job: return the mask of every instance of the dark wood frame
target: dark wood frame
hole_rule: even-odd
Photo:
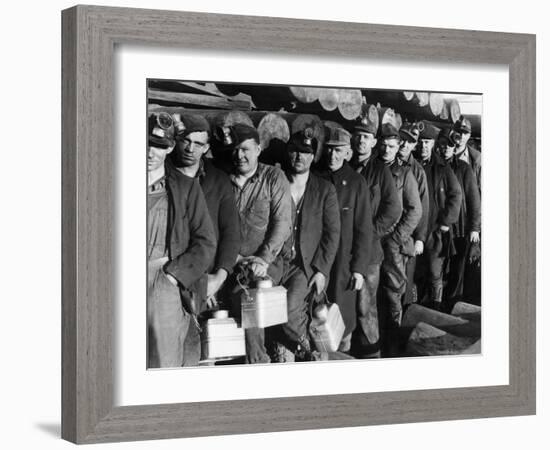
[[[78,443],[86,443],[357,426],[366,425],[535,414],[535,35],[259,17],[85,6],[76,6],[62,12],[62,103],[63,107],[62,166],[63,243],[62,250],[62,438]],[[498,386],[231,401],[114,407],[112,358],[114,274],[113,249],[113,48],[118,43],[145,44],[167,47],[316,55],[335,59],[343,57],[371,57],[507,65],[509,69],[510,103],[510,268],[509,291],[510,360],[509,385]],[[321,39],[330,33],[331,39]]]

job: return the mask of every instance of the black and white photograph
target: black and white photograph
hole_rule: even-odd
[[[207,81],[147,79],[147,365],[148,369],[239,364],[293,363],[356,359],[481,354],[481,225],[482,95],[474,93],[432,92],[381,89],[222,83]]]

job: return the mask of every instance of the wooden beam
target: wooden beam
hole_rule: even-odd
[[[226,109],[249,110],[251,109],[251,104],[249,101],[237,100],[210,95],[202,94],[194,94],[181,92],[165,91],[154,89],[148,89],[148,100],[160,101],[184,106],[187,105],[199,106],[218,109]]]

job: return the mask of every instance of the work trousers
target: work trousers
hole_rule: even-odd
[[[298,344],[303,346],[307,345],[308,333],[307,329],[308,317],[308,308],[307,299],[309,292],[307,275],[299,265],[290,264],[285,270],[281,283],[287,290],[287,302],[288,322],[280,326],[281,342],[286,347],[292,351],[295,351]]]
[[[417,257],[416,278],[416,284],[418,291],[418,296],[421,301],[427,301],[431,303],[441,304],[443,296],[443,271],[445,259],[429,249]]]
[[[402,253],[400,244],[396,242],[393,238],[388,237],[383,240],[384,259],[381,268],[381,294],[382,300],[389,310],[389,326],[397,328],[401,325],[402,313],[402,306],[401,299],[406,290],[407,282],[407,278],[406,267],[409,256]]]
[[[415,283],[416,257],[417,256],[412,256],[408,258],[406,267],[407,277],[407,285],[405,293],[402,299],[402,304],[405,306],[417,302],[417,291]]]
[[[449,300],[456,301],[462,300],[463,296],[465,276],[466,263],[470,245],[468,237],[456,237],[454,240],[454,245],[456,253],[450,257],[449,266],[449,274],[444,291],[444,298]]]
[[[357,321],[358,325],[353,334],[351,346],[352,353],[356,358],[378,357],[380,354],[380,343],[379,320],[377,302],[377,294],[380,278],[380,269],[381,263],[371,264],[367,267],[367,271],[362,289],[357,294]]]
[[[162,268],[166,260],[163,258],[150,262],[148,273],[148,299],[147,303],[148,325],[148,368],[180,367],[184,365],[184,344],[192,317],[183,307],[180,290],[178,286],[173,285],[168,279]]]

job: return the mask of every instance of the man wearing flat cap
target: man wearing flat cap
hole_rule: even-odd
[[[455,153],[458,159],[463,161],[471,166],[476,178],[478,188],[481,194],[481,153],[470,145],[468,145],[472,130],[470,121],[465,116],[461,116],[454,124],[452,130],[453,138],[456,143]]]
[[[241,241],[237,265],[245,268],[257,279],[269,276],[277,285],[281,280],[283,265],[281,251],[285,242],[291,234],[292,219],[290,189],[288,181],[281,169],[263,164],[258,161],[261,151],[258,131],[253,127],[241,123],[231,126],[231,140],[234,146],[232,152],[232,170],[230,177],[232,188],[240,218],[240,231]],[[264,330],[259,328],[249,328],[245,330],[247,363],[267,363],[271,361],[266,348]],[[234,294],[239,293],[238,286],[234,290]]]
[[[204,274],[214,258],[216,247],[216,237],[203,194],[197,181],[186,177],[167,176],[164,165],[166,157],[175,147],[173,118],[165,112],[150,115],[148,122],[149,139],[147,164],[148,168],[148,196],[147,200],[148,214],[148,299],[147,304],[148,322],[148,368],[179,367],[188,363],[184,345],[191,321],[196,318],[201,300],[206,296],[206,284]]]
[[[424,128],[420,133],[421,147],[419,160],[425,171],[427,178],[430,203],[425,251],[418,259],[416,274],[417,287],[420,301],[425,302],[436,308],[440,308],[443,297],[443,262],[453,253],[452,238],[452,226],[458,221],[462,197],[462,192],[457,179],[450,166],[445,165],[437,153],[433,151],[435,143],[440,131],[438,128],[426,122]]]
[[[400,148],[398,152],[397,161],[401,164],[409,167],[416,179],[422,206],[422,218],[412,234],[415,248],[414,255],[408,259],[407,266],[407,288],[403,300],[403,304],[409,304],[417,301],[417,294],[414,282],[414,277],[416,262],[416,256],[421,255],[424,250],[424,245],[426,240],[429,208],[429,200],[426,175],[422,166],[413,156],[413,152],[417,146],[420,134],[420,129],[424,127],[424,123],[410,123],[406,122],[402,126],[399,131],[402,141]]]
[[[377,142],[376,136],[377,128],[373,123],[364,118],[355,125],[352,140],[353,157],[351,163],[355,170],[365,178],[370,196],[371,208],[371,217],[373,225],[373,239],[371,257],[367,269],[363,286],[358,293],[358,300],[357,315],[358,325],[352,336],[352,354],[358,358],[375,357],[380,356],[380,339],[377,300],[377,293],[380,277],[380,268],[384,255],[381,242],[382,237],[386,235],[397,222],[401,215],[401,205],[391,172],[388,166],[373,154],[373,149]]]
[[[450,257],[449,274],[444,290],[444,298],[454,301],[462,301],[465,281],[465,272],[468,255],[472,246],[480,243],[481,212],[481,201],[478,187],[474,173],[470,165],[458,158],[455,154],[456,135],[448,127],[440,132],[437,143],[438,149],[446,164],[452,168],[460,184],[462,193],[462,201],[458,221],[453,225],[454,245],[456,253]]]
[[[201,311],[218,307],[216,295],[231,272],[236,260],[240,246],[240,234],[239,219],[229,178],[226,173],[215,167],[210,159],[205,157],[209,150],[210,136],[210,127],[208,121],[202,116],[182,111],[173,115],[176,129],[176,145],[174,150],[167,159],[166,165],[168,173],[176,175],[181,174],[188,177],[197,179],[201,186],[216,233],[217,243],[216,255],[206,274],[207,280],[207,289],[206,302],[201,305]],[[188,352],[200,356],[200,341],[199,330],[193,325],[189,331],[185,344]]]
[[[342,314],[345,326],[345,331],[339,350],[345,352],[350,352],[352,335],[357,323],[357,293],[362,289],[372,255],[373,235],[373,227],[370,197],[365,179],[346,163],[346,157],[351,151],[351,135],[343,128],[327,128],[326,130],[328,138],[325,143],[326,147],[324,156],[325,170],[321,172],[321,176],[329,181],[335,186],[338,199],[341,227],[341,233],[338,251],[332,268],[327,292],[329,300],[337,303]]]
[[[287,145],[288,155],[288,166],[285,171],[290,183],[290,189],[292,204],[292,232],[285,245],[285,262],[282,284],[287,290],[288,322],[277,328],[277,359],[280,363],[295,360],[311,360],[312,356],[307,327],[309,301],[310,297],[319,298],[324,295],[330,272],[340,242],[340,218],[336,191],[333,185],[310,171],[317,145],[312,128],[307,128],[294,134]]]
[[[397,160],[397,154],[402,143],[402,139],[398,129],[389,122],[382,126],[381,134],[382,142],[379,158],[390,168],[397,191],[402,212],[400,217],[389,233],[382,240],[384,258],[381,269],[381,287],[380,294],[383,310],[381,323],[384,329],[383,341],[383,352],[388,356],[395,356],[399,350],[397,346],[398,332],[402,318],[402,297],[406,290],[407,282],[406,268],[408,259],[415,254],[414,242],[412,236],[422,217],[422,206],[418,189],[418,184],[409,166],[399,164]]]

